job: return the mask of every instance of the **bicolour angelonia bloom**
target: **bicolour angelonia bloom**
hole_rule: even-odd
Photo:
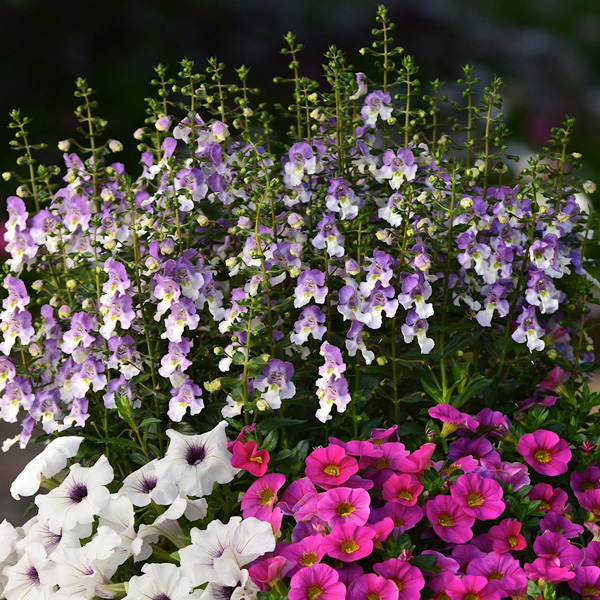
[[[347,182],[342,178],[333,178],[329,180],[328,193],[325,199],[327,208],[331,211],[339,213],[342,220],[353,220],[357,215],[361,202]]]
[[[500,554],[514,550],[517,551],[526,548],[527,544],[524,536],[520,533],[522,525],[519,521],[515,519],[508,518],[503,520],[497,525],[490,528],[488,532],[488,536],[492,541],[492,545],[493,551]]]
[[[39,495],[35,498],[35,502],[39,509],[39,519],[48,521],[48,526],[51,531],[59,534],[62,529],[69,530],[80,524],[87,524],[92,523],[95,517],[109,501],[110,497],[109,491],[105,486],[113,480],[114,475],[113,470],[106,457],[102,455],[92,467],[86,468],[78,464],[71,465],[69,474],[59,487],[52,489],[47,495]]]
[[[324,448],[317,448],[307,456],[305,472],[307,477],[313,482],[320,485],[335,486],[343,484],[353,475],[358,471],[358,461],[353,457],[347,456],[345,452],[341,447],[334,445],[330,445]]]
[[[310,302],[313,298],[316,303],[323,304],[327,295],[328,289],[325,283],[325,274],[321,271],[317,269],[307,269],[300,274],[297,280],[297,284],[294,294],[294,308],[301,308]]]
[[[383,159],[383,165],[381,168],[380,173],[383,178],[390,180],[390,187],[396,190],[400,188],[401,184],[405,181],[409,182],[415,179],[418,166],[415,162],[413,152],[408,148],[401,148],[396,152],[389,149],[384,152]]]
[[[559,437],[557,434],[548,430],[540,429],[532,433],[526,433],[519,440],[517,447],[518,451],[524,458],[526,462],[530,465],[538,472],[544,475],[553,476],[559,475],[566,472],[572,455],[567,442]]]
[[[543,338],[545,334],[544,330],[539,324],[536,317],[536,310],[534,306],[530,306],[523,309],[521,313],[517,318],[518,327],[511,336],[514,341],[518,343],[526,343],[531,353],[535,350],[540,351],[544,349],[545,345]]]
[[[367,521],[369,517],[370,507],[370,497],[367,491],[361,488],[338,487],[326,491],[317,503],[317,512],[320,518],[327,522],[330,527],[345,523],[354,523],[358,525],[364,525]]]
[[[394,582],[383,577],[372,573],[368,573],[357,578],[352,581],[348,588],[348,597],[354,600],[398,600],[399,595],[398,590]]]
[[[424,589],[425,583],[423,575],[419,569],[408,562],[400,560],[396,558],[390,558],[381,563],[373,564],[373,569],[376,573],[385,578],[394,582],[399,592],[398,600],[419,600],[420,596],[420,590]]]
[[[454,407],[448,404],[439,404],[428,409],[428,414],[433,418],[441,420],[444,423],[442,431],[442,435],[444,438],[460,428],[466,428],[471,431],[477,431],[479,424],[474,418],[467,414],[461,412]]]
[[[76,455],[80,445],[84,438],[73,436],[64,436],[55,439],[46,446],[43,451],[29,462],[13,482],[10,488],[11,495],[15,500],[19,500],[21,496],[32,496],[38,491],[41,481],[41,477],[50,478],[66,467],[68,457],[69,459]]]
[[[180,491],[192,496],[205,496],[211,492],[215,483],[229,483],[239,470],[234,468],[231,464],[231,454],[227,449],[227,441],[225,433],[227,422],[223,421],[210,431],[200,435],[187,436],[172,430],[165,432],[171,441],[164,458],[155,463],[158,476],[176,484]]]
[[[394,474],[389,477],[383,485],[382,495],[385,500],[411,506],[416,504],[419,494],[425,489],[414,476],[405,473],[403,474]]]
[[[434,530],[439,537],[446,542],[460,544],[467,542],[473,537],[472,528],[475,522],[475,518],[465,513],[450,496],[444,495],[438,495],[433,499],[428,501],[425,507],[427,516],[432,525]]]
[[[204,403],[202,399],[202,389],[198,386],[188,379],[179,387],[171,389],[172,396],[169,403],[168,417],[175,422],[180,422],[188,410],[191,415],[199,414],[204,409]]]
[[[241,504],[244,518],[252,516],[264,521],[273,510],[273,508],[278,499],[277,494],[278,490],[282,487],[285,482],[285,475],[278,473],[272,473],[263,476],[252,483],[244,495]]]
[[[264,367],[262,375],[257,377],[254,384],[255,389],[261,392],[263,400],[273,409],[277,409],[281,407],[281,400],[291,398],[295,395],[296,389],[291,380],[294,373],[294,368],[291,363],[282,361],[278,359],[271,359],[268,364]]]
[[[323,539],[322,544],[327,555],[343,562],[351,562],[365,557],[371,554],[373,550],[373,538],[375,534],[374,530],[367,526],[360,526],[353,523],[345,523],[332,528],[331,532]]]
[[[375,90],[366,96],[361,112],[365,125],[369,127],[375,127],[378,118],[381,118],[382,120],[387,122],[392,113],[392,107],[388,105],[391,103],[391,99],[390,95],[380,90]]]
[[[462,509],[466,513],[480,520],[491,520],[497,518],[504,512],[505,504],[502,500],[503,494],[502,488],[497,482],[492,479],[486,478],[474,473],[460,475],[451,488],[451,497]]]
[[[596,566],[584,566],[575,568],[575,577],[568,582],[569,587],[575,592],[581,595],[582,598],[589,598],[593,600],[600,598],[600,568]]]
[[[204,531],[193,527],[190,533],[192,543],[179,551],[183,573],[191,577],[195,587],[207,582],[218,582],[228,585],[224,580],[226,574],[237,575],[235,571],[264,554],[275,549],[275,539],[270,523],[261,521],[253,517],[245,519],[238,516],[232,517],[226,525],[218,520],[212,520]]]
[[[456,577],[449,582],[446,588],[447,596],[450,600],[500,600],[500,594],[493,587],[489,585],[488,580],[484,577],[476,575],[467,575],[461,578]]]
[[[173,564],[165,563],[145,563],[142,568],[143,576],[133,576],[129,581],[128,592],[123,600],[191,600],[198,597],[196,593],[193,593],[191,580],[183,573],[182,569]]]
[[[257,450],[257,443],[253,441],[249,441],[245,443],[236,440],[231,448],[232,455],[231,464],[237,468],[246,470],[256,477],[260,477],[266,473],[270,456],[266,450]]]
[[[346,596],[346,587],[339,579],[337,571],[328,565],[322,564],[317,564],[312,567],[299,570],[291,579],[290,584],[290,588],[288,596],[289,600],[345,600]]]
[[[326,316],[320,308],[313,305],[304,308],[298,320],[294,324],[294,333],[290,334],[290,341],[295,344],[300,345],[304,344],[308,339],[310,335],[315,339],[321,340],[327,331],[326,326],[322,325],[326,321]]]

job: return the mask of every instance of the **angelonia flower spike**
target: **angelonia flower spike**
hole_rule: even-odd
[[[523,171],[514,170],[501,113],[501,78],[483,86],[470,66],[464,66],[457,86],[419,81],[416,62],[394,43],[386,7],[376,11],[375,41],[361,52],[375,63],[372,72],[355,72],[336,46],[326,53],[322,83],[304,77],[295,35],[285,35],[291,77],[275,79],[290,88],[291,106],[276,112],[257,98],[246,66],[230,71],[215,58],[199,73],[191,60],[182,60],[176,77],[159,64],[145,122],[133,135],[140,157],[137,166],[117,160],[124,144],[104,137],[106,121],[97,116],[93,92],[83,78],[76,82],[81,140],[61,140],[62,167],[41,165],[28,118],[10,113],[18,166],[3,177],[13,188],[8,198],[0,318],[0,417],[21,430],[2,444],[4,452],[38,442],[44,449],[12,483],[12,496],[30,498],[32,510],[19,525],[0,522],[0,599],[235,600],[466,600],[600,598],[600,459],[597,408],[600,398],[588,385],[596,366],[589,329],[597,270],[592,258],[595,220],[586,198],[596,187],[577,178],[581,155],[570,150],[573,118],[551,131],[544,153],[528,157]]]

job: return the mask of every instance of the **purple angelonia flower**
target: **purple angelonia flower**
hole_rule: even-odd
[[[527,287],[525,294],[526,299],[529,304],[533,306],[539,306],[541,314],[550,314],[556,312],[559,307],[559,303],[562,299],[564,294],[558,291],[549,277],[542,270],[533,268],[529,272]]]
[[[300,274],[297,281],[297,285],[294,294],[294,307],[299,308],[309,303],[313,298],[316,303],[323,304],[329,290],[325,284],[325,274],[321,271],[317,269],[307,269]]]
[[[385,286],[380,282],[377,283],[366,303],[366,312],[370,317],[368,326],[373,329],[379,329],[382,325],[382,313],[385,313],[388,318],[394,318],[398,307],[398,300],[394,298],[395,294],[395,290],[393,286]]]
[[[6,201],[7,205],[7,209],[9,217],[5,224],[5,229],[4,239],[8,242],[12,242],[15,240],[17,231],[23,231],[27,229],[27,223],[28,213],[22,199],[17,196],[9,196]]]
[[[329,180],[328,193],[325,199],[327,208],[335,213],[339,213],[342,220],[353,220],[358,215],[358,211],[362,203],[348,184],[343,178],[333,178]]]
[[[483,327],[490,327],[493,316],[496,311],[501,318],[507,316],[509,312],[509,306],[508,301],[503,297],[506,293],[506,288],[498,283],[495,283],[484,288],[485,299],[483,305],[485,307],[476,314],[476,318],[479,324]]]
[[[168,352],[161,360],[161,366],[158,371],[162,377],[169,378],[178,370],[185,371],[192,363],[187,357],[192,346],[191,342],[186,338],[182,338],[181,342],[170,342],[168,348]]]
[[[459,254],[457,258],[459,263],[463,268],[468,269],[474,268],[478,274],[482,274],[485,269],[485,260],[491,255],[491,249],[487,245],[478,243],[475,233],[469,230],[458,236],[457,241],[457,247],[464,251]]]
[[[34,332],[32,325],[32,317],[28,310],[19,310],[14,312],[10,315],[6,315],[9,322],[3,321],[2,325],[7,327],[3,333],[4,340],[0,345],[0,352],[7,356],[11,353],[12,347],[18,337],[22,345],[26,346],[30,342]]]
[[[537,320],[535,306],[524,307],[517,320],[518,326],[511,336],[514,341],[518,343],[526,343],[531,353],[535,350],[540,351],[544,349],[545,345],[543,338],[545,331],[539,324]]]
[[[49,209],[43,209],[32,218],[32,225],[29,232],[32,238],[37,245],[41,246],[45,245],[49,252],[55,252],[57,249],[57,243],[60,238],[57,231],[57,225],[60,220],[57,216],[52,214]]]
[[[66,229],[72,233],[79,227],[84,231],[88,230],[91,217],[90,207],[87,199],[79,196],[75,196],[67,198],[65,205],[65,214],[63,218],[63,222]]]
[[[132,406],[134,406],[133,394],[134,388],[130,382],[122,375],[120,377],[112,379],[108,384],[107,392],[103,396],[104,406],[108,409],[113,409],[117,408],[115,400],[116,395],[127,398],[128,403]],[[141,402],[138,399],[137,404],[141,406]]]
[[[89,313],[83,312],[79,312],[74,314],[71,319],[70,330],[64,334],[61,348],[65,353],[72,354],[76,348],[80,347],[87,348],[94,342],[95,338],[88,332],[95,326],[94,319]]]
[[[325,363],[319,367],[318,373],[323,378],[332,378],[336,379],[341,378],[347,367],[344,362],[339,348],[326,341],[320,346],[320,354],[325,358]]]
[[[107,380],[106,376],[102,374],[106,370],[102,362],[90,357],[82,363],[79,369],[72,377],[72,392],[74,399],[84,398],[91,387],[94,391],[98,391],[106,387]]]
[[[108,341],[108,348],[113,354],[108,357],[107,365],[109,368],[118,370],[125,379],[129,380],[141,371],[137,363],[138,354],[135,349],[135,341],[133,337],[129,335],[122,337],[114,335]]]
[[[8,296],[2,300],[2,306],[7,313],[11,314],[17,310],[25,310],[30,301],[24,282],[19,278],[7,275],[3,283],[4,288],[8,291]]]
[[[187,298],[182,298],[177,302],[172,304],[170,314],[165,321],[165,325],[166,331],[161,335],[161,339],[167,339],[171,342],[181,342],[183,332],[185,327],[189,327],[189,331],[197,328],[199,321],[199,317],[196,313],[195,303]]]
[[[12,362],[8,358],[0,357],[0,392],[4,390],[7,384],[13,381],[16,375],[16,370]]]
[[[388,286],[393,275],[392,267],[396,261],[390,255],[383,251],[379,250],[375,250],[368,269],[366,280],[362,282],[359,287],[361,294],[366,297],[369,296],[378,282],[385,287]]]
[[[13,273],[19,274],[22,272],[24,265],[32,265],[36,256],[38,251],[38,246],[34,241],[29,232],[25,231],[16,230],[13,241],[9,240],[6,246],[6,251],[10,254],[11,258],[5,262]]]
[[[402,291],[398,296],[398,300],[407,311],[414,306],[414,311],[420,319],[426,319],[434,315],[434,311],[433,304],[424,302],[432,295],[432,286],[425,280],[421,274],[416,273],[407,275],[403,280],[402,285]]]
[[[9,423],[13,423],[17,421],[17,416],[21,409],[28,411],[31,407],[35,399],[28,381],[25,377],[17,376],[5,386],[4,393],[0,399],[0,404],[1,416],[4,421]]]
[[[433,350],[435,343],[433,339],[427,337],[426,333],[428,329],[428,324],[426,320],[419,317],[418,313],[412,308],[407,315],[406,322],[402,325],[401,330],[405,343],[411,343],[416,336],[422,353],[424,354],[428,354]]]
[[[358,87],[357,91],[348,98],[351,100],[356,100],[367,93],[367,86],[365,82],[366,76],[363,72],[357,72],[356,75],[356,83]]]
[[[205,279],[202,273],[198,271],[187,258],[183,257],[178,260],[169,259],[164,265],[165,275],[176,281],[180,287],[182,295],[195,301],[199,298],[201,289],[205,283]]]
[[[201,388],[188,379],[180,387],[171,389],[172,396],[169,404],[168,417],[175,422],[180,422],[183,418],[188,410],[192,416],[198,414],[204,409],[204,403],[201,397],[202,393]]]
[[[181,290],[177,282],[172,277],[164,277],[159,274],[156,274],[153,279],[153,296],[160,301],[156,306],[156,313],[154,317],[155,321],[160,321],[163,314],[170,308],[173,303],[178,301],[181,295]]]
[[[415,163],[413,152],[408,148],[401,148],[396,153],[392,150],[386,150],[383,156],[383,165],[380,171],[382,177],[390,181],[390,187],[396,190],[400,188],[401,184],[405,181],[409,182],[415,179],[418,166]]]
[[[374,353],[366,348],[366,346],[363,340],[362,331],[364,327],[364,323],[356,320],[352,320],[350,329],[349,329],[345,343],[348,355],[352,357],[356,355],[357,350],[360,350],[363,357],[367,365],[371,364],[375,357]]]
[[[36,391],[35,399],[28,413],[34,418],[36,422],[40,422],[45,433],[50,434],[58,430],[60,427],[58,420],[62,416],[62,412],[59,406],[60,398],[60,392],[55,388]]]
[[[175,189],[178,190],[186,189],[190,190],[192,202],[190,207],[187,203],[185,208],[180,205],[181,210],[187,213],[186,208],[189,210],[194,206],[193,202],[197,202],[206,197],[208,191],[208,187],[205,182],[205,176],[203,170],[196,168],[192,168],[190,169],[182,169],[176,174],[174,182]],[[183,196],[184,200],[190,201]]]
[[[391,96],[388,94],[380,90],[375,90],[366,96],[364,105],[361,110],[361,116],[362,116],[366,126],[373,128],[376,124],[378,118],[379,118],[387,122],[392,114],[392,107],[388,105],[391,103]]]
[[[341,376],[337,378],[328,378],[324,377],[317,380],[317,395],[319,399],[320,407],[315,414],[318,420],[324,423],[332,418],[330,413],[334,404],[337,408],[339,412],[344,412],[351,399],[348,389],[348,383],[345,377]]]
[[[304,142],[298,142],[291,147],[288,153],[287,160],[284,166],[284,181],[288,187],[296,187],[300,185],[305,174],[311,175],[315,173],[317,169],[316,158],[314,151],[308,143]]]
[[[294,368],[292,364],[288,362],[284,362],[278,359],[271,359],[264,369],[262,375],[257,377],[254,383],[254,388],[262,393],[262,399],[271,409],[277,409],[281,407],[281,400],[292,398],[296,392],[295,386],[291,381],[294,372]]]
[[[304,344],[308,339],[310,335],[315,339],[321,340],[327,331],[326,327],[320,324],[326,322],[326,316],[319,307],[312,305],[304,308],[298,320],[294,325],[295,332],[290,335],[290,341],[295,344],[300,345]]]
[[[108,275],[108,281],[105,282],[102,287],[105,297],[111,298],[117,294],[125,294],[131,286],[130,280],[124,265],[112,259],[107,259],[104,264],[104,270]]]
[[[391,225],[395,227],[400,227],[402,224],[406,215],[406,205],[402,196],[398,191],[390,196],[385,205],[378,209],[378,216],[382,219],[386,221]],[[413,214],[409,212],[408,215],[409,217]]]
[[[344,241],[344,237],[339,231],[335,222],[335,213],[329,212],[317,225],[318,231],[317,235],[312,239],[312,244],[315,248],[322,249],[326,248],[330,257],[339,257],[343,256],[345,251],[343,245]]]
[[[104,316],[104,324],[99,328],[99,333],[107,340],[111,338],[118,321],[123,329],[129,329],[136,315],[133,309],[132,300],[128,294],[123,294],[112,298],[107,305],[101,305],[101,312]]]
[[[372,316],[368,309],[367,302],[363,295],[359,292],[357,283],[352,279],[347,279],[351,284],[342,287],[338,293],[338,297],[339,301],[337,307],[338,312],[343,315],[344,319],[352,321],[357,320],[367,325],[371,325]]]

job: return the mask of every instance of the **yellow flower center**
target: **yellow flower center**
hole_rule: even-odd
[[[248,459],[252,462],[255,462],[261,464],[263,463],[263,458],[260,456],[253,456]]]
[[[308,599],[310,600],[314,600],[320,596],[322,595],[323,591],[321,588],[315,585],[308,588],[307,595]]]
[[[379,594],[375,593],[369,593],[367,596],[367,600],[381,600],[381,596]]]
[[[347,502],[343,502],[337,506],[337,515],[340,517],[347,517],[351,515],[355,510],[355,509],[356,508],[349,503]]]
[[[392,581],[396,584],[398,591],[403,591],[404,587],[403,583],[401,580],[394,578],[392,578]]]
[[[479,594],[476,594],[470,593],[465,596],[464,596],[463,600],[479,600],[480,598]]]
[[[259,504],[263,506],[270,505],[268,504],[274,503],[275,495],[274,491],[270,488],[266,488],[261,490],[258,494]]]
[[[597,588],[593,586],[587,585],[589,586],[582,586],[582,595],[596,596],[600,594],[600,590]]]
[[[299,562],[301,566],[308,567],[312,566],[317,563],[318,559],[317,555],[313,552],[305,552]]]
[[[476,507],[480,506],[484,504],[484,500],[480,492],[470,492],[467,496],[467,506],[471,508],[472,507]]]
[[[325,474],[337,477],[340,475],[340,470],[338,466],[334,464],[329,464],[322,470]]]
[[[451,527],[455,526],[455,522],[453,516],[449,514],[441,514],[438,519],[438,525],[439,525],[443,527]]]
[[[582,490],[585,491],[589,490],[594,489],[594,487],[593,483],[588,481],[588,482],[583,483],[581,487]]]
[[[550,510],[551,506],[547,501],[543,500],[542,499],[540,506],[541,508],[546,510]]]
[[[413,498],[412,494],[406,490],[403,490],[399,492],[397,497],[402,500],[405,500],[410,502]]]
[[[551,461],[551,457],[550,455],[547,451],[543,449],[540,449],[535,452],[534,456],[534,460],[545,464]]]
[[[510,536],[507,540],[511,548],[513,548],[517,545],[518,541],[516,537],[514,536]]]
[[[392,464],[391,460],[383,458],[379,458],[374,465],[376,469],[380,469],[391,466]]]
[[[351,554],[357,551],[360,548],[353,538],[347,539],[342,541],[340,547],[341,552],[348,554]]]
[[[504,576],[504,573],[497,572],[493,572],[488,575],[488,579],[491,579],[502,580]]]

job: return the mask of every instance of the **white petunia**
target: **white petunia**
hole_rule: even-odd
[[[54,552],[63,549],[75,549],[81,546],[80,539],[89,537],[92,531],[92,524],[78,525],[68,531],[52,532],[49,528],[47,521],[41,521],[37,515],[24,525],[25,536],[17,542],[16,547],[18,551],[23,552],[26,547],[30,544],[39,544],[43,546],[50,560]]]
[[[157,461],[155,467],[158,477],[174,483],[178,486],[179,491],[191,496],[204,496],[210,494],[215,483],[229,483],[239,470],[231,466],[231,454],[227,448],[227,439],[225,433],[227,422],[223,421],[209,432],[199,435],[187,436],[170,429],[166,432],[171,440],[168,449],[164,458]]]
[[[2,597],[8,600],[50,600],[54,599],[55,575],[55,564],[48,560],[44,548],[38,544],[31,544],[24,549],[25,553],[14,566],[7,567],[2,571],[8,582],[4,588]]]
[[[106,457],[102,455],[93,467],[85,468],[78,464],[71,465],[69,474],[60,486],[52,490],[47,495],[40,495],[35,498],[35,502],[39,509],[39,518],[48,522],[49,529],[57,534],[64,530],[68,530],[79,524],[93,523],[94,518],[109,501],[110,493],[105,486],[113,480],[114,475],[113,470]]]
[[[159,478],[155,468],[157,460],[155,459],[141,468],[127,476],[123,481],[119,494],[126,496],[136,506],[143,507],[149,505],[151,500],[160,505],[170,505],[174,500],[178,493],[177,486],[172,482],[168,481],[164,478]]]
[[[11,494],[15,500],[19,500],[21,496],[32,496],[38,491],[42,476],[49,478],[53,476],[65,468],[68,458],[72,458],[76,455],[80,445],[84,438],[73,436],[64,436],[54,440],[37,456],[26,465],[23,471],[19,474],[10,487]]]
[[[191,538],[192,544],[180,550],[181,567],[192,579],[195,587],[207,582],[229,585],[223,578],[227,578],[227,573],[237,572],[240,568],[262,555],[273,550],[275,546],[275,539],[270,523],[261,521],[252,516],[243,520],[239,517],[232,517],[226,525],[217,520],[210,522],[206,530],[191,529]]]
[[[203,591],[192,592],[192,581],[183,574],[182,570],[173,564],[145,564],[142,568],[143,576],[133,576],[129,582],[128,595],[122,600],[188,600],[198,598]]]

